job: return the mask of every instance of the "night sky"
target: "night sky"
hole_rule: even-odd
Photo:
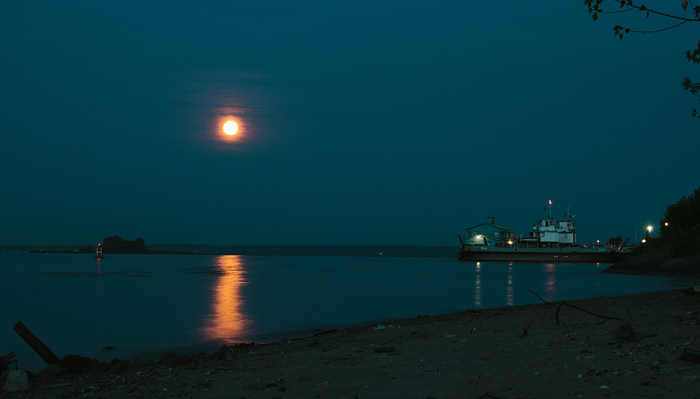
[[[147,244],[458,245],[456,234],[495,215],[498,224],[526,234],[551,198],[556,217],[569,210],[576,216],[579,243],[640,234],[647,221],[658,222],[665,208],[700,186],[700,120],[690,115],[700,102],[680,86],[683,76],[700,80],[700,68],[687,61],[684,52],[697,44],[697,25],[658,33],[614,38],[613,25],[624,24],[643,29],[660,29],[671,23],[639,13],[603,15],[594,23],[582,1],[532,2],[301,1],[119,2],[5,2],[0,13],[0,125],[0,244],[94,244],[113,234],[126,239],[144,238]],[[227,117],[241,125],[234,140],[226,140],[220,128]],[[680,1],[660,2],[670,12],[682,13]]]

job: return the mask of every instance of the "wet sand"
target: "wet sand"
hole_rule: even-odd
[[[336,331],[320,332],[313,336],[264,345],[247,344],[223,347],[218,352],[187,355],[165,355],[158,363],[126,361],[103,367],[109,369],[48,377],[38,374],[30,379],[30,392],[1,393],[2,398],[172,398],[582,398],[612,397],[617,398],[700,398],[700,363],[682,356],[700,348],[695,339],[700,327],[700,295],[679,290],[618,297],[601,297],[567,302],[559,308],[551,304],[524,305],[417,318]],[[634,333],[621,328],[626,322]]]

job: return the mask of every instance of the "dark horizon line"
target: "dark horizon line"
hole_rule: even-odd
[[[307,247],[311,246],[328,247],[401,247],[452,247],[457,245],[427,245],[405,244],[148,244],[147,247],[150,246],[246,246],[250,247],[257,246],[298,247]],[[0,244],[0,248],[9,247],[26,247],[30,246],[34,247],[38,246],[69,247],[77,246],[78,247],[94,246],[97,244]]]

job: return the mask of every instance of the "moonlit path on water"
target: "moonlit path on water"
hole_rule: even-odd
[[[155,356],[172,349],[185,351],[214,350],[223,343],[266,341],[309,334],[314,330],[385,321],[473,309],[539,303],[526,286],[548,301],[569,300],[600,296],[612,296],[681,288],[691,284],[685,280],[654,277],[617,275],[600,273],[607,265],[586,264],[464,263],[449,258],[260,256],[110,255],[99,261],[90,255],[13,253],[0,255],[1,303],[6,304],[0,317],[0,352],[16,351],[22,368],[36,371],[44,367],[44,363],[13,331],[12,326],[20,319],[60,357],[75,354],[102,359]],[[106,346],[117,348],[109,353],[101,350]]]

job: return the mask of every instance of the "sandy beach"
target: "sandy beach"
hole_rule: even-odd
[[[312,336],[262,345],[246,344],[223,347],[218,352],[187,355],[166,354],[157,363],[133,361],[114,361],[110,364],[87,364],[81,359],[64,365],[76,373],[59,375],[67,371],[55,366],[31,376],[29,392],[1,393],[2,397],[15,398],[307,398],[590,398],[603,397],[626,398],[700,398],[700,363],[696,362],[700,296],[689,291],[675,291],[617,297],[601,297],[554,304],[525,305],[410,319],[335,331],[319,331]]]

